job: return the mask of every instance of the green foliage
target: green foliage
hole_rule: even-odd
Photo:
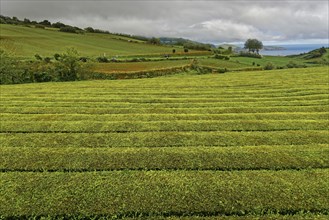
[[[153,38],[151,38],[147,41],[149,44],[160,45],[161,43],[159,38],[151,37]]]
[[[21,63],[15,58],[10,55],[6,52],[4,50],[0,49],[0,84],[14,84],[19,83],[30,82],[31,81],[29,73],[27,71]]]
[[[35,54],[35,58],[40,61],[44,60],[43,59],[39,54]]]
[[[109,62],[108,58],[104,56],[99,56],[101,57],[97,57],[96,60],[97,62],[102,63],[108,63]]]
[[[304,68],[307,66],[304,64],[298,64],[293,61],[290,61],[286,66],[289,68]]]
[[[226,60],[230,60],[230,57],[225,55],[217,54],[215,54],[214,58],[219,59]]]
[[[55,65],[55,70],[59,77],[60,82],[61,81],[72,81],[77,80],[83,78],[87,70],[84,67],[80,61],[79,54],[76,49],[72,48],[69,48],[66,52],[61,55],[59,60]]]
[[[76,29],[77,28],[75,28],[71,26],[66,26],[62,27],[58,30],[62,32],[74,33],[78,33]]]
[[[263,46],[262,42],[256,39],[249,39],[245,42],[244,47],[244,48],[249,50],[250,53],[250,51],[254,52],[252,53],[257,52],[258,55],[259,53],[259,49],[260,51],[263,47]]]
[[[87,60],[81,62],[81,58],[76,50],[72,48],[69,48],[66,53],[54,55],[56,61],[52,62],[50,57],[46,57],[43,59],[40,55],[36,54],[35,56],[38,61],[30,62],[25,62],[19,61],[11,57],[6,53],[1,49],[1,84],[11,84],[33,82],[65,81],[71,81],[89,78],[91,74],[90,72],[91,68],[90,64],[86,63]]]
[[[274,64],[270,62],[269,62],[264,66],[264,70],[272,70],[276,68]]]
[[[212,46],[211,44],[206,44],[195,42],[189,41],[191,42],[187,42],[183,44],[183,47],[188,49],[201,50],[207,50],[207,51],[211,50]]]
[[[66,26],[66,25],[60,22],[55,22],[57,23],[53,23],[51,26],[55,28],[62,28]]]

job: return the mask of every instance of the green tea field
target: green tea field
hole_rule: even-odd
[[[199,75],[181,74],[171,76],[145,79],[61,82],[41,83],[14,85],[1,85],[0,128],[0,218],[50,218],[170,219],[327,219],[329,215],[329,82],[328,67],[309,68]]]

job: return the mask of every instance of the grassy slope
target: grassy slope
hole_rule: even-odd
[[[43,56],[51,56],[55,53],[59,53],[64,51],[69,47],[74,47],[85,56],[99,56],[105,53],[107,56],[126,55],[157,54],[172,53],[172,47],[156,46],[143,43],[136,43],[128,42],[128,38],[120,37],[115,35],[99,34],[77,34],[65,33],[54,30],[48,30],[18,26],[0,24],[1,33],[0,33],[1,47],[14,52],[17,56],[28,57],[32,57],[36,54],[39,54]]]
[[[256,65],[259,64],[264,67],[267,63],[272,62],[275,66],[280,67],[284,67],[290,62],[292,62],[299,65],[316,66],[317,64],[312,63],[314,62],[327,61],[328,63],[329,59],[329,51],[327,48],[327,53],[325,53],[322,57],[318,58],[306,59],[305,58],[306,55],[286,56],[265,56],[261,59],[246,57],[232,57],[231,60],[234,61],[238,61],[242,64],[248,65],[252,65],[254,61]]]
[[[178,216],[185,215],[248,215],[275,219],[286,218],[275,214],[297,214],[294,219],[304,218],[302,212],[310,212],[308,218],[326,218],[328,214],[329,172],[328,149],[328,67],[316,68],[201,75],[182,75],[152,79],[113,81],[94,81],[59,83],[48,83],[1,86],[1,95],[0,162],[0,213],[4,216],[17,215],[55,215],[59,214],[86,215],[160,215]]]

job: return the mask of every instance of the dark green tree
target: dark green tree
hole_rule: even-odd
[[[256,39],[249,39],[245,42],[244,47],[246,50],[247,48],[249,52],[253,52],[254,54],[256,51],[258,55],[259,53],[259,49],[260,51],[263,47],[263,43],[260,41]]]
[[[157,38],[153,37],[149,39],[148,42],[148,43],[156,45],[160,45],[161,43],[159,38]]]

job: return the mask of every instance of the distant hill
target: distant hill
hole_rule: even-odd
[[[286,48],[279,46],[264,46],[263,49],[264,50],[268,51],[277,50],[288,50]]]
[[[201,42],[193,41],[188,39],[180,38],[163,37],[159,37],[161,44],[172,45],[182,46],[189,49],[205,50],[209,50],[216,47],[215,45],[211,44],[199,43]]]

